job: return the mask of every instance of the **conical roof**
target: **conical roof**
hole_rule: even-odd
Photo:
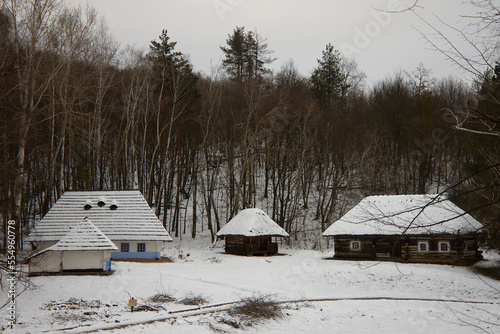
[[[281,236],[285,237],[289,236],[288,233],[275,222],[263,211],[256,208],[242,210],[223,227],[220,230],[217,234],[217,236],[240,235],[248,237],[263,236]]]

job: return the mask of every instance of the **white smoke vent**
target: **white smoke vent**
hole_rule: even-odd
[[[113,200],[111,203],[109,208],[111,209],[109,210],[116,210],[118,208],[118,204],[116,200]]]
[[[90,210],[92,207],[92,205],[91,200],[86,200],[86,202],[84,206],[85,211],[86,210]]]
[[[99,207],[104,207],[106,203],[105,199],[104,197],[100,197],[97,203]]]

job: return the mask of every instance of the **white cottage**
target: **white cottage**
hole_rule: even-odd
[[[66,191],[36,226],[34,232],[30,233],[30,238],[36,245],[38,251],[46,249],[55,244],[65,236],[73,226],[77,225],[82,219],[87,218],[107,237],[115,244],[118,249],[111,252],[111,259],[161,259],[161,252],[164,242],[173,240],[147,203],[140,191],[136,190],[121,190],[119,191]]]
[[[272,242],[272,237],[289,237],[288,233],[275,222],[262,210],[255,208],[242,210],[223,227],[218,231],[217,236],[225,238],[226,242],[225,251],[228,253],[242,255],[270,255],[278,253],[278,246],[276,242]]]
[[[107,271],[111,269],[110,259],[112,251],[118,250],[115,244],[107,237],[93,224],[87,219],[85,219],[75,226],[60,240],[55,244],[45,249],[30,257],[30,273],[50,273],[68,271],[90,270],[95,271]]]

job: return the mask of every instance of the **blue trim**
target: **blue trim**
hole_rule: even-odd
[[[111,258],[114,259],[160,259],[161,257],[161,252],[111,252]]]
[[[105,270],[103,271],[107,271],[106,272],[111,270],[111,258],[107,259],[109,260],[106,260],[105,266]]]

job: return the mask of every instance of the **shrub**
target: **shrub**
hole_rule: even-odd
[[[166,294],[160,293],[158,293],[153,296],[149,298],[149,301],[155,303],[163,303],[172,302],[176,300],[175,298],[170,296]]]
[[[179,300],[179,303],[186,305],[201,305],[206,304],[210,301],[209,300],[200,294],[198,294],[188,293],[183,299]]]
[[[229,312],[230,315],[237,316],[245,320],[262,320],[275,319],[283,317],[282,309],[282,305],[269,296],[254,296],[247,298],[243,298],[236,307],[232,308]]]

